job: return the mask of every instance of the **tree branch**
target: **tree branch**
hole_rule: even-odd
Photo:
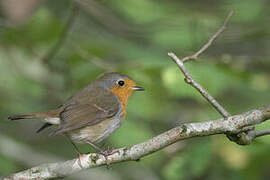
[[[189,84],[199,91],[202,96],[222,115],[225,118],[229,117],[230,115],[217,101],[214,97],[209,94],[202,86],[195,81],[187,70],[184,65],[184,62],[186,62],[189,60],[193,60],[197,59],[199,55],[200,55],[208,49],[213,42],[225,29],[233,13],[233,11],[230,11],[223,24],[216,33],[212,35],[212,36],[206,44],[192,56],[188,56],[184,57],[181,61],[173,52],[169,52],[168,54],[169,58],[170,56],[178,66],[184,75],[185,77],[185,82]]]
[[[231,114],[224,109],[217,101],[214,97],[209,94],[202,86],[195,81],[187,70],[184,65],[184,62],[186,62],[193,59],[193,60],[197,59],[199,55],[200,55],[208,49],[213,42],[225,29],[231,17],[233,12],[231,11],[228,15],[223,24],[220,28],[209,40],[201,49],[194,54],[195,55],[184,57],[181,61],[174,53],[170,52],[169,51],[168,56],[170,56],[178,66],[184,75],[185,77],[185,82],[189,84],[197,90],[198,90],[203,97],[225,118],[228,118]],[[265,135],[270,134],[269,130],[260,131],[256,131],[255,132],[254,127],[248,127],[244,129],[243,128],[242,133],[227,133],[227,136],[230,140],[235,142],[240,145],[247,145],[251,143],[254,138]]]
[[[270,129],[266,129],[268,130],[255,131],[256,133],[255,132],[255,137],[253,138],[258,137],[268,135],[270,134]]]
[[[230,11],[225,20],[223,24],[219,29],[208,41],[204,46],[193,55],[191,56],[187,56],[182,59],[183,63],[184,62],[191,60],[196,60],[200,54],[201,55],[206,49],[208,49],[210,46],[224,30],[225,30],[230,19],[233,14],[233,11]]]
[[[219,104],[215,98],[208,93],[203,87],[194,80],[184,65],[184,62],[186,62],[189,60],[193,60],[197,59],[199,55],[200,55],[208,49],[213,42],[225,29],[233,13],[232,10],[228,15],[223,24],[219,29],[209,40],[201,49],[197,51],[194,55],[185,57],[181,60],[173,53],[171,52],[168,53],[168,56],[171,57],[178,66],[184,75],[185,77],[185,82],[189,84],[197,90],[198,90],[203,97],[225,118],[227,118],[232,115],[228,112]],[[270,130],[256,131],[254,130],[254,126],[250,126],[252,127],[247,127],[243,129],[242,129],[241,133],[237,132],[231,133],[233,132],[229,132],[228,131],[227,136],[230,140],[235,142],[240,145],[247,145],[251,143],[254,138],[270,134]]]
[[[199,84],[195,81],[185,67],[184,64],[174,53],[170,52],[169,51],[168,56],[169,56],[173,59],[183,73],[185,77],[185,82],[189,84],[199,91],[202,96],[219,112],[222,116],[226,118],[230,116],[230,115],[209,93]]]
[[[63,162],[43,164],[24,171],[13,174],[2,178],[3,180],[16,179],[44,179],[64,177],[71,174],[78,172],[84,169],[92,168],[105,165],[108,163],[112,164],[127,161],[135,161],[149,154],[153,153],[162,149],[169,145],[174,143],[180,140],[196,137],[206,136],[218,134],[237,133],[245,127],[253,126],[254,125],[259,124],[270,118],[270,105],[262,108],[252,110],[242,114],[231,116],[227,118],[223,118],[211,121],[202,122],[194,123],[189,123],[183,124],[170,130],[163,133],[147,141],[135,145],[117,149],[118,152],[111,155],[107,156],[107,161],[104,156],[96,153],[86,154],[81,157],[81,167],[79,164],[79,158]]]

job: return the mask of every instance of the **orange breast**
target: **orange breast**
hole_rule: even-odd
[[[126,79],[125,80],[125,85],[126,86],[120,87],[117,85],[116,85],[109,91],[112,93],[117,96],[120,102],[122,109],[121,118],[122,116],[122,122],[126,114],[127,101],[129,97],[130,97],[133,92],[133,91],[130,87],[136,86],[135,85],[135,84],[132,80]]]

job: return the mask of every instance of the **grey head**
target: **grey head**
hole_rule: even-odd
[[[136,86],[136,83],[134,81],[130,76],[116,72],[107,72],[109,73],[105,73],[101,76],[97,78],[96,83],[97,83],[106,89],[110,89],[116,85],[119,86],[125,86],[126,84],[133,85],[132,90],[136,91],[140,91],[144,90],[144,88]]]

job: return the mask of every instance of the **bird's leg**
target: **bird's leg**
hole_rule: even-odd
[[[104,151],[99,147],[90,141],[88,139],[86,142],[90,145],[95,149],[98,151],[100,151],[98,152],[104,155]]]
[[[86,142],[90,145],[95,149],[98,151],[99,151],[99,153],[105,156],[108,156],[113,154],[120,151],[117,150],[115,151],[116,150],[109,148],[105,151],[102,150],[102,149],[92,142],[88,140]]]
[[[65,134],[68,139],[73,146],[78,156],[79,161],[78,162],[78,163],[81,168],[83,168],[81,162],[81,157],[83,156],[80,152],[78,148],[75,143],[71,140],[69,136]]]

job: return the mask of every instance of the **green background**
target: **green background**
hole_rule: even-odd
[[[188,122],[196,122],[216,119],[221,117],[201,96],[198,92],[184,82],[182,74],[175,64],[166,54],[171,50],[181,57],[191,55],[198,50],[221,25],[230,10],[234,12],[227,29],[207,51],[195,62],[190,62],[185,65],[194,78],[203,86],[232,114],[238,114],[260,106],[269,104],[270,92],[270,0],[242,0],[190,1],[118,0],[104,1],[82,0],[77,2],[82,3],[79,11],[65,41],[55,56],[47,61],[43,61],[43,58],[59,39],[70,13],[70,1],[60,1],[42,1],[24,18],[14,20],[5,12],[9,9],[2,4],[0,23],[0,175],[16,172],[39,164],[75,158],[76,154],[69,142],[62,136],[48,137],[49,129],[37,135],[35,131],[43,124],[37,120],[26,120],[11,122],[6,119],[10,115],[15,114],[46,111],[56,107],[65,101],[72,94],[92,81],[103,72],[115,71],[130,75],[139,85],[145,87],[146,91],[136,93],[129,99],[126,119],[121,128],[99,145],[117,147],[131,145],[144,141],[177,125]],[[166,179],[171,180],[192,179],[270,179],[270,135],[256,139],[250,146],[240,146],[230,141],[223,135],[216,136],[195,138],[178,142],[158,152],[143,158],[138,162],[128,162],[112,165],[109,171],[105,168],[92,169],[65,179],[126,179],[130,180],[145,179]],[[78,145],[82,152],[94,151],[87,145]],[[270,128],[270,121],[256,127],[262,129]]]

